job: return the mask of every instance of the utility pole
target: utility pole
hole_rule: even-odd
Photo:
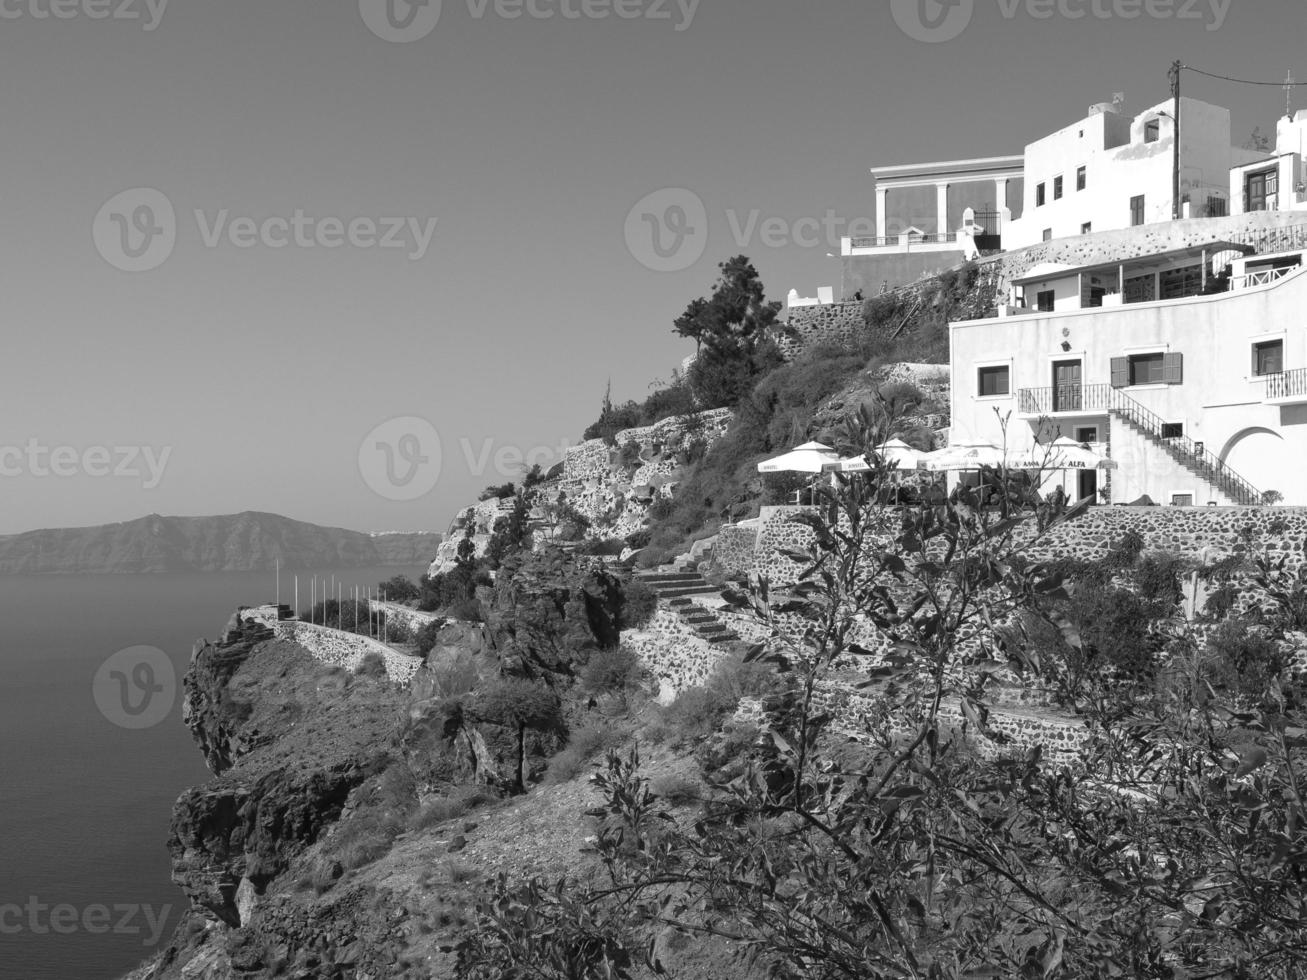
[[[1184,66],[1181,61],[1177,60],[1173,63],[1170,73],[1173,101],[1174,146],[1173,151],[1173,220],[1178,220],[1182,217],[1181,188],[1181,72]]]

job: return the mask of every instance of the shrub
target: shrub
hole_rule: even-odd
[[[418,598],[421,593],[420,587],[405,575],[397,575],[386,581],[379,583],[378,588],[379,594],[383,595],[387,601],[406,602]]]
[[[490,485],[483,490],[478,497],[479,501],[484,502],[493,499],[498,499],[500,500],[512,498],[516,492],[514,483],[510,482],[502,485]]]
[[[547,781],[554,784],[570,781],[583,774],[591,760],[621,745],[629,733],[624,727],[600,722],[579,726],[572,731],[567,746],[550,760],[547,773]]]
[[[354,671],[355,676],[362,677],[386,678],[388,676],[385,661],[379,652],[369,651],[364,656]]]
[[[638,684],[641,671],[638,655],[628,647],[619,647],[595,651],[580,672],[580,678],[585,689],[594,693],[622,693]]]
[[[1170,605],[1178,604],[1183,597],[1179,577],[1184,567],[1183,560],[1174,554],[1158,551],[1141,556],[1136,566],[1134,575],[1136,584],[1141,594],[1145,599]]]
[[[436,619],[418,628],[413,637],[417,653],[422,656],[426,656],[434,647],[446,623],[444,619]]]
[[[409,823],[410,829],[419,830],[462,817],[472,810],[495,798],[488,790],[480,786],[459,787],[447,796],[428,801],[414,814]]]
[[[701,783],[697,780],[682,775],[665,775],[652,780],[649,787],[652,793],[672,804],[682,806],[701,801],[703,793]]]
[[[1208,666],[1213,686],[1226,688],[1242,696],[1260,699],[1268,693],[1271,683],[1285,669],[1285,659],[1277,644],[1254,624],[1239,618],[1225,620],[1209,637],[1207,642]]]
[[[620,617],[620,629],[639,629],[650,623],[657,610],[657,594],[647,583],[633,576],[622,584],[622,601]]]
[[[621,466],[627,470],[632,471],[638,468],[641,462],[641,445],[632,438],[622,445],[618,455]]]
[[[651,539],[651,533],[649,529],[645,528],[640,528],[628,535],[625,539],[626,545],[632,549],[636,550],[649,546]]]

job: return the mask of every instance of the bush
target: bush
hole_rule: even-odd
[[[355,676],[362,677],[371,677],[380,679],[388,677],[385,661],[377,651],[369,651],[364,656],[354,671]]]
[[[622,586],[622,602],[620,616],[620,629],[641,629],[651,621],[657,610],[657,594],[649,585],[639,578],[633,577],[624,582]]]
[[[607,538],[605,539],[590,539],[581,544],[576,550],[578,554],[597,556],[618,556],[626,549],[627,545],[623,539],[617,538]]]
[[[594,693],[622,693],[638,685],[641,669],[637,654],[627,646],[595,651],[580,672],[580,679],[585,689]]]
[[[462,817],[475,808],[495,798],[484,786],[464,786],[455,790],[448,795],[431,801],[425,804],[414,814],[409,823],[410,829],[419,830]]]
[[[628,471],[633,471],[641,465],[641,445],[633,439],[623,444],[618,454],[620,465]]]
[[[571,733],[567,746],[550,760],[547,772],[547,781],[554,784],[570,781],[583,774],[591,760],[622,744],[629,733],[625,728],[605,723],[592,723],[576,727]]]
[[[417,653],[422,656],[426,656],[434,647],[442,630],[446,624],[443,619],[436,619],[420,627],[415,633],[413,637]]]
[[[640,528],[625,537],[625,542],[628,547],[634,550],[638,550],[648,546],[651,541],[651,533],[649,529],[645,528]]]
[[[1173,606],[1179,603],[1183,597],[1179,578],[1184,568],[1183,560],[1174,554],[1158,551],[1141,556],[1136,566],[1134,575],[1140,594],[1147,600]]]
[[[1210,678],[1214,687],[1224,687],[1240,696],[1259,699],[1267,695],[1272,681],[1277,678],[1286,666],[1285,659],[1276,643],[1253,623],[1239,618],[1232,618],[1223,622],[1208,638],[1207,649]]]
[[[511,482],[501,485],[492,485],[485,488],[478,497],[479,501],[484,502],[493,499],[497,499],[502,500],[511,498],[516,494],[515,485]]]
[[[378,593],[383,595],[387,601],[404,602],[419,598],[421,591],[418,585],[406,576],[398,575],[378,584]]]
[[[652,780],[649,787],[653,794],[674,805],[683,806],[701,801],[703,796],[703,787],[699,781],[685,776],[675,775],[666,775]]]

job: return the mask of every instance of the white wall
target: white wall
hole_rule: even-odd
[[[953,443],[975,440],[998,442],[1003,434],[995,413],[1011,416],[1007,442],[1014,451],[1032,446],[1037,422],[1018,418],[1019,389],[1051,387],[1053,361],[1082,358],[1082,383],[1110,385],[1110,359],[1149,349],[1171,350],[1184,354],[1183,383],[1122,388],[1122,392],[1166,420],[1184,423],[1186,436],[1199,441],[1260,490],[1279,490],[1287,503],[1307,504],[1307,406],[1264,405],[1266,379],[1252,376],[1252,343],[1282,337],[1286,372],[1307,366],[1307,269],[1301,269],[1272,285],[1207,297],[955,323],[951,325]],[[1152,460],[1170,460],[1160,449],[1150,448],[1150,455],[1134,458],[1120,480],[1121,487],[1143,487],[1157,501],[1170,500],[1174,473],[1153,472]],[[977,365],[1007,360],[1011,363],[1011,395],[995,398],[977,396]],[[1062,435],[1072,435],[1074,426],[1105,422],[1103,413],[1056,417]],[[1204,503],[1213,497],[1196,494],[1195,500]]]

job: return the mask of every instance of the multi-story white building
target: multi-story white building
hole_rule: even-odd
[[[1131,117],[1122,114],[1118,102],[1095,105],[1087,117],[1027,146],[1024,153],[1025,199],[1021,217],[1005,225],[1002,245],[1007,251],[1053,239],[1169,221],[1174,216],[1174,106],[1168,101]],[[1257,160],[1259,153],[1231,145],[1231,119],[1229,110],[1193,99],[1181,99],[1180,217],[1217,217],[1230,213],[1230,168]]]
[[[1125,504],[1145,495],[1161,505],[1260,504],[1266,491],[1278,492],[1286,503],[1307,504],[1307,268],[1304,251],[1251,255],[1251,247],[1217,240],[1201,246],[1128,261],[1083,268],[1035,268],[1012,284],[1017,307],[1005,307],[997,318],[951,323],[952,443],[987,442],[1005,446],[1014,458],[1063,435],[1112,457],[1119,467],[1109,472],[1052,472],[1044,489],[1061,482],[1070,497]],[[1227,291],[1209,292],[1227,285],[1213,274],[1230,268]]]

